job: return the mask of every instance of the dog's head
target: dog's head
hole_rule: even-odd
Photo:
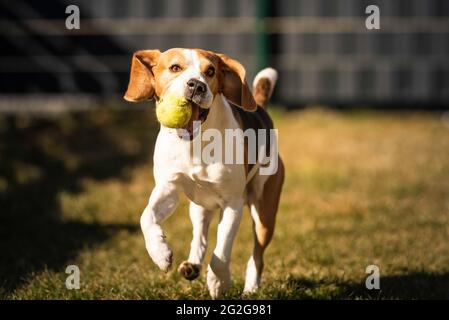
[[[168,94],[175,94],[183,96],[193,103],[193,111],[188,126],[194,121],[205,121],[209,110],[216,96],[222,94],[230,101],[248,111],[255,111],[257,106],[246,80],[246,72],[244,67],[237,61],[225,55],[199,49],[188,49],[174,48],[161,53],[159,50],[144,50],[135,52],[132,59],[129,85],[124,98],[131,102],[138,102],[154,98],[159,99]]]

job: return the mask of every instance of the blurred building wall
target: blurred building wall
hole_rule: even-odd
[[[267,63],[281,71],[274,102],[296,106],[315,103],[361,105],[422,105],[426,107],[449,104],[449,0],[292,0],[199,0],[195,1],[173,0],[107,0],[11,1],[0,0],[0,91],[2,96],[8,95],[59,94],[107,96],[122,94],[126,88],[132,51],[145,48],[198,47],[225,53],[238,59],[246,66],[250,79],[255,75],[261,51],[256,25],[262,23],[266,32],[267,45],[265,54]],[[367,30],[365,26],[365,7],[371,4],[379,5],[381,12],[381,30]],[[71,4],[79,5],[81,13],[81,30],[67,30],[65,26],[65,7]],[[264,4],[268,6],[268,16],[262,19],[256,17],[257,7]]]

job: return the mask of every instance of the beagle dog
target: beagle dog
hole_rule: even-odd
[[[217,242],[207,270],[207,285],[212,298],[221,298],[230,285],[230,268],[231,250],[240,222],[244,205],[248,205],[253,220],[254,248],[247,264],[244,293],[254,292],[259,288],[263,266],[263,254],[272,237],[284,176],[284,166],[276,151],[277,170],[271,174],[262,174],[257,170],[264,164],[248,162],[250,146],[247,138],[239,142],[245,146],[245,163],[228,163],[221,161],[209,163],[192,159],[191,147],[200,136],[193,123],[200,123],[199,133],[213,130],[225,140],[227,129],[256,130],[273,130],[273,124],[265,108],[271,96],[277,79],[277,72],[271,68],[261,70],[254,80],[252,93],[247,82],[244,67],[237,61],[225,55],[199,49],[172,48],[164,52],[157,50],[144,50],[135,52],[132,58],[129,84],[124,99],[131,102],[138,102],[154,98],[158,100],[169,94],[181,95],[191,101],[192,116],[185,128],[177,129],[167,128],[161,124],[154,151],[154,169],[155,186],[140,220],[147,251],[154,262],[162,271],[168,271],[173,261],[172,252],[160,224],[171,215],[177,206],[180,192],[184,192],[190,201],[189,213],[193,228],[193,238],[188,259],[180,264],[178,271],[188,280],[198,278],[206,251],[208,228],[215,211],[221,211],[217,234]],[[188,134],[181,135],[182,130]]]

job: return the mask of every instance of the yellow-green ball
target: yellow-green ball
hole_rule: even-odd
[[[157,118],[160,123],[166,127],[171,128],[182,128],[186,126],[190,119],[192,114],[192,106],[190,102],[186,98],[172,95],[170,95],[163,98],[157,103],[156,108],[156,112]]]

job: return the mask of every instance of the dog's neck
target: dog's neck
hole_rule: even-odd
[[[238,128],[238,124],[234,117],[232,110],[226,98],[220,93],[215,96],[208,115],[206,121],[202,125],[202,130],[209,129],[215,129],[219,131],[224,134],[225,129],[234,129]]]

